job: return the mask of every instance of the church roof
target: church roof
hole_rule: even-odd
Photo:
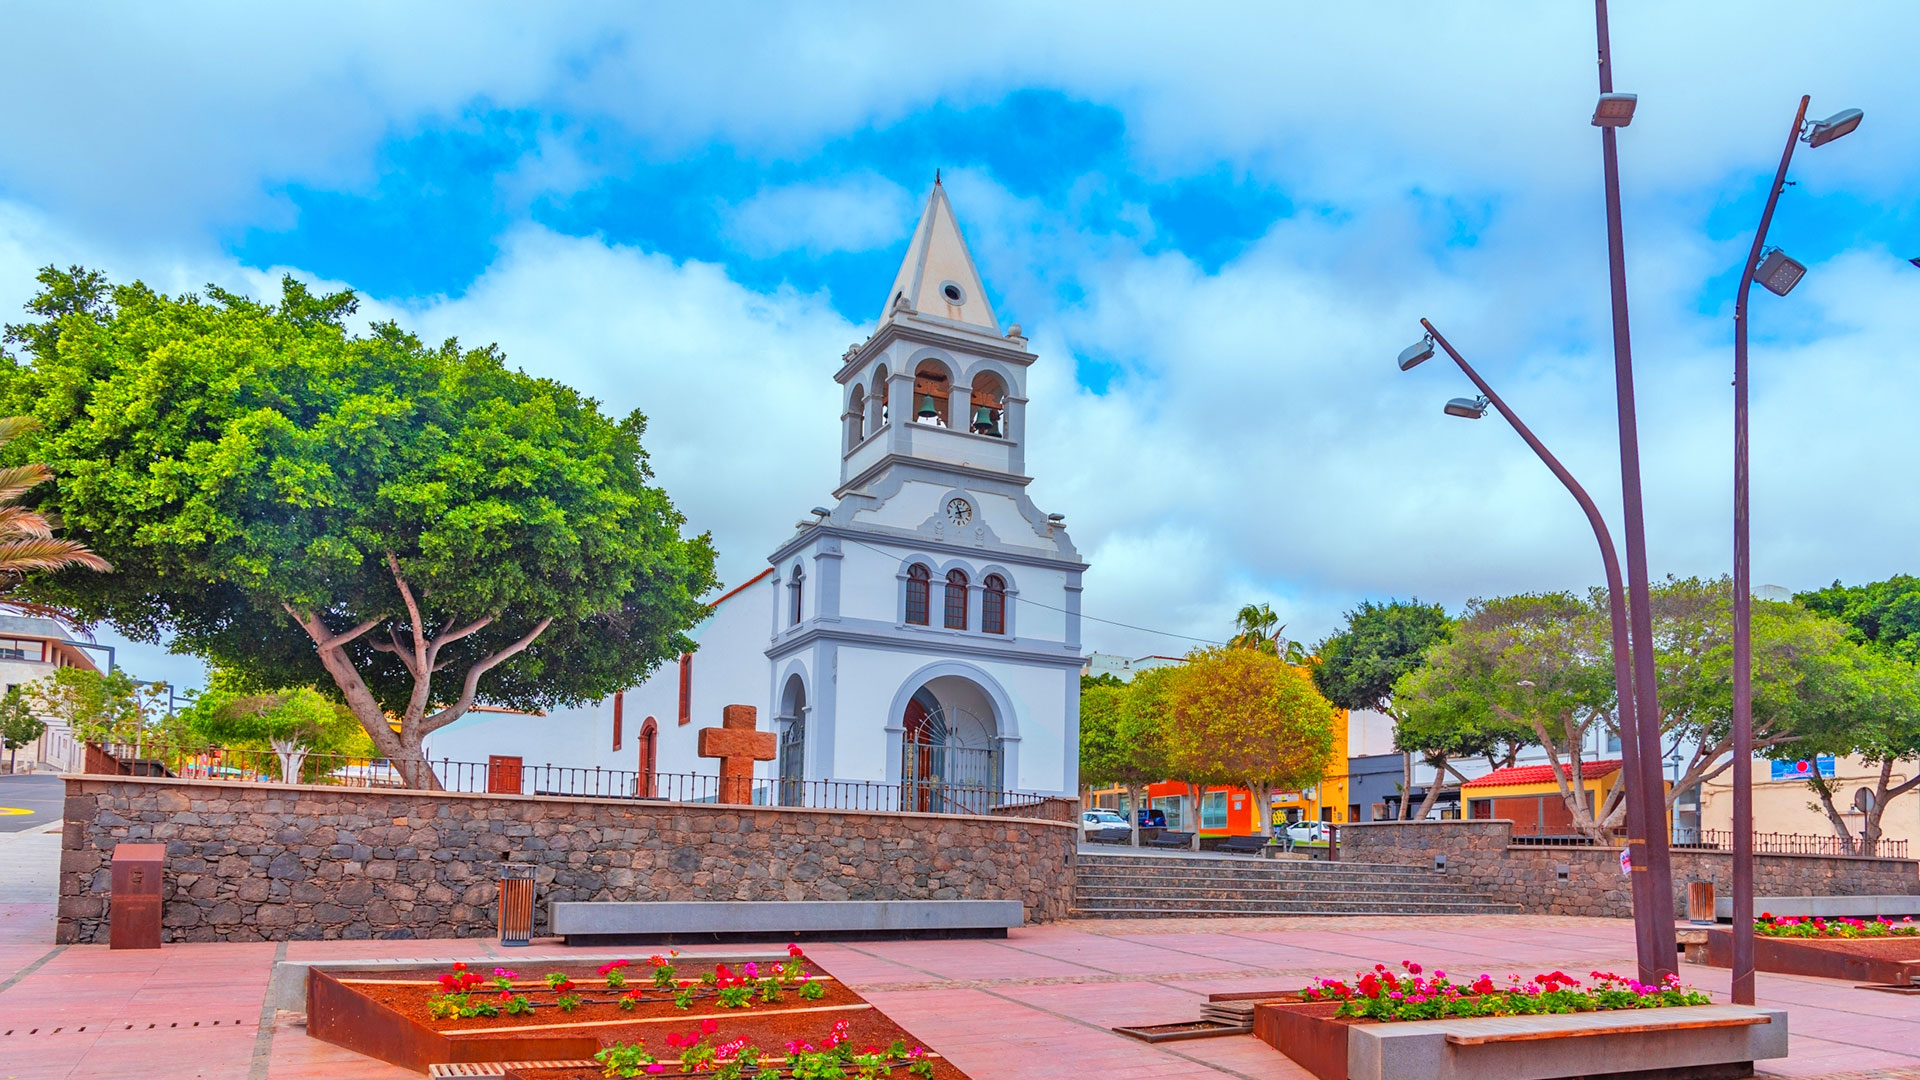
[[[895,315],[902,298],[910,312],[979,327],[998,334],[1001,330],[943,187],[937,176],[922,216],[880,316],[883,324]]]

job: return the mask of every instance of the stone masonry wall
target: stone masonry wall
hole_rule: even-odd
[[[1504,820],[1381,822],[1342,825],[1340,832],[1341,860],[1432,866],[1436,856],[1445,855],[1447,877],[1479,885],[1491,899],[1518,904],[1529,913],[1631,918],[1630,884],[1620,870],[1618,849],[1510,845],[1511,822]],[[1860,857],[1756,854],[1755,859],[1756,898],[1798,895],[1920,895],[1920,861]],[[1718,896],[1728,895],[1731,888],[1731,853],[1679,849],[1671,852],[1676,911],[1685,912],[1687,882],[1713,880]],[[1567,880],[1559,881],[1559,869],[1567,868]]]
[[[132,777],[68,777],[57,937],[62,944],[106,942],[111,850],[120,841],[166,844],[163,923],[166,941],[456,937],[494,934],[498,871],[505,862],[537,866],[536,934],[545,930],[547,902],[573,900],[1019,899],[1030,923],[1064,919],[1071,904],[1078,826],[1021,817],[822,811],[792,808],[632,802],[628,800],[483,795]]]

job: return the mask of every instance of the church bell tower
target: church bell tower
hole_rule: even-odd
[[[845,352],[833,376],[841,392],[841,473],[832,508],[804,523],[770,558],[783,590],[769,646],[783,779],[883,779],[922,801],[987,798],[992,791],[1076,791],[1082,561],[1059,514],[1046,514],[1029,498],[1025,448],[1028,370],[1035,361],[1018,324],[1002,328],[942,186],[937,178],[871,335]]]

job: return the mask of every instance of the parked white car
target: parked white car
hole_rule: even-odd
[[[1084,840],[1112,840],[1130,836],[1131,828],[1126,817],[1114,810],[1096,808],[1083,811],[1081,826]]]
[[[1317,821],[1298,821],[1286,825],[1284,831],[1287,838],[1294,843],[1317,843],[1326,841],[1326,832],[1322,823]]]

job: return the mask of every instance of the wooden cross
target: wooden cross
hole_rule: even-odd
[[[774,733],[757,731],[755,707],[743,705],[724,706],[722,727],[700,729],[698,735],[698,756],[720,760],[719,802],[731,804],[751,804],[754,761],[772,761],[777,755],[778,741]]]

